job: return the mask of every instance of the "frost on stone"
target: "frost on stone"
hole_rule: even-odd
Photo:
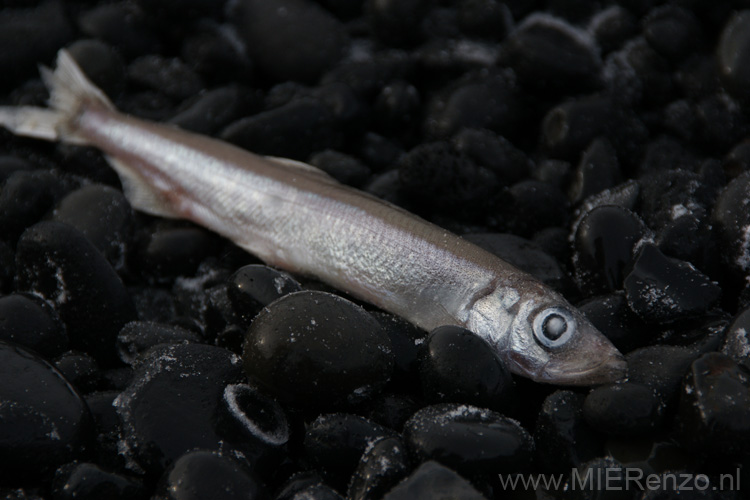
[[[750,338],[748,338],[748,334],[745,328],[738,328],[727,336],[725,343],[722,349],[723,353],[733,356],[735,358],[746,359],[750,357]]]
[[[750,225],[747,225],[742,228],[741,233],[740,247],[735,262],[739,267],[745,271],[750,270]]]

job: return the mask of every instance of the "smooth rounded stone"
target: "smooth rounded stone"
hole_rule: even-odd
[[[724,332],[724,341],[721,350],[721,352],[729,356],[736,362],[750,369],[750,337],[748,334],[750,331],[750,308],[746,308],[734,317],[731,322],[726,328]]]
[[[185,316],[183,318],[194,325],[172,322],[193,330],[195,326],[200,335],[204,338],[211,338],[214,333],[222,330],[229,324],[239,324],[239,319],[234,313],[228,295],[226,281],[230,272],[210,259],[205,262],[200,265],[194,276],[177,278],[172,290],[178,302],[178,306]]]
[[[188,227],[165,225],[148,232],[139,250],[140,267],[155,281],[168,281],[178,276],[190,276],[195,273],[199,264],[215,249],[215,237],[204,229],[196,227]]]
[[[554,258],[557,263],[571,261],[572,253],[569,243],[569,229],[561,227],[549,227],[537,231],[529,241],[531,242],[543,252],[550,257]],[[563,279],[568,282],[572,282],[566,273]]]
[[[659,228],[676,220],[685,215],[691,215],[700,219],[706,219],[707,208],[713,204],[718,186],[713,186],[709,175],[702,175],[696,172],[690,172],[685,169],[671,169],[654,172],[645,175],[640,178],[642,186],[642,200],[641,213],[644,219],[651,227]]]
[[[416,375],[418,367],[418,351],[420,346],[426,338],[426,332],[401,318],[386,312],[374,311],[369,313],[376,319],[390,339],[394,360],[394,371],[390,381],[390,385],[404,389],[412,388],[417,389],[418,381]]]
[[[605,61],[603,73],[605,85],[613,94],[619,103],[630,106],[641,104],[652,105],[659,105],[669,102],[674,99],[674,85],[672,73],[672,67],[666,59],[656,52],[644,38],[640,36],[632,38],[620,49],[609,54]]]
[[[408,474],[410,470],[408,455],[408,450],[399,437],[391,437],[382,439],[371,444],[362,455],[357,468],[351,478],[347,492],[347,498],[354,500],[378,500]]]
[[[626,489],[627,470],[621,463],[611,456],[606,456],[592,459],[569,473],[568,477],[562,487],[562,491],[571,493],[564,497],[576,500],[591,500],[599,498],[610,500],[625,500],[634,498],[633,491]],[[587,476],[592,478],[586,483]],[[644,478],[648,474],[643,474]],[[609,489],[604,489],[609,485]]]
[[[118,53],[109,45],[99,40],[91,39],[83,39],[70,44],[66,49],[79,65],[89,79],[109,97],[114,98],[123,90],[125,78],[125,67],[124,62]]]
[[[705,314],[711,306],[717,302],[721,294],[721,288],[688,262],[670,258],[661,253],[655,245],[645,244],[641,250],[634,263],[632,272],[624,279],[624,287],[629,305],[638,316],[648,323],[667,324]]]
[[[621,47],[638,29],[637,19],[632,13],[625,8],[619,5],[614,5],[602,10],[591,18],[588,29],[590,30],[598,45],[602,53],[606,54]]]
[[[0,341],[0,399],[3,403],[0,407],[0,463],[4,477],[12,478],[19,484],[27,480],[38,480],[39,473],[73,459],[82,453],[92,437],[92,425],[90,413],[83,399],[57,369],[31,352],[17,345]]]
[[[514,82],[507,74],[495,72],[472,75],[445,89],[432,101],[428,108],[424,123],[428,136],[439,139],[450,137],[465,128],[488,129],[502,135],[513,137],[519,135],[520,125],[528,121],[528,115],[523,105],[523,100]]]
[[[680,61],[702,44],[701,26],[695,16],[689,10],[671,5],[655,8],[643,19],[643,35],[649,43],[658,53],[672,61]]]
[[[596,138],[583,153],[574,174],[574,179],[570,187],[569,194],[572,203],[578,203],[591,196],[613,187],[621,182],[622,175],[616,153],[608,139]]]
[[[76,351],[69,351],[58,357],[54,362],[54,365],[61,374],[82,394],[88,393],[98,389],[102,381],[101,374],[98,364],[95,359],[88,354]]]
[[[545,252],[540,246],[529,240],[513,234],[489,233],[474,233],[462,235],[463,238],[475,244],[518,268],[528,273],[549,286],[557,290],[563,290],[570,286],[569,279],[560,266],[556,259]]]
[[[127,1],[121,1],[96,6],[81,13],[78,18],[77,23],[82,32],[91,37],[107,42],[126,57],[131,58],[144,54],[158,52],[160,43],[158,38],[152,30],[151,22],[135,2]]]
[[[648,434],[657,429],[663,419],[665,407],[659,394],[653,388],[643,385],[630,382],[619,384],[611,384],[598,387],[591,391],[586,398],[583,405],[583,415],[587,423],[597,430],[605,434],[626,437],[633,437]]]
[[[221,14],[224,2],[216,2],[212,0],[137,0],[136,2],[144,11],[148,15],[154,16],[172,21],[183,19],[206,18],[217,16]]]
[[[526,180],[515,184],[507,191],[509,199],[503,202],[508,204],[502,208],[508,218],[506,222],[514,232],[521,236],[530,236],[543,228],[563,226],[567,222],[568,210],[568,199],[557,187],[547,183],[533,180]]]
[[[245,324],[249,325],[251,321],[260,310],[281,297],[302,290],[300,284],[288,274],[266,266],[251,264],[238,269],[228,280],[227,294],[235,311],[242,319]]]
[[[693,362],[686,378],[680,398],[676,424],[680,441],[690,449],[703,451],[718,457],[736,457],[745,456],[750,445],[750,371],[743,366],[739,365],[726,355],[719,353],[707,353]]]
[[[596,42],[589,34],[558,18],[544,14],[536,14],[526,17],[523,23],[504,41],[502,61],[513,69],[522,83],[528,88],[543,92],[552,92],[558,94],[571,94],[595,89],[601,85],[601,76],[602,62],[599,57]]]
[[[584,200],[575,212],[575,218],[572,225],[572,229],[576,230],[582,219],[595,208],[608,205],[616,206],[624,208],[630,211],[635,211],[640,199],[641,188],[637,180],[629,180],[619,185],[596,194]]]
[[[159,474],[187,451],[195,449],[217,450],[234,445],[240,450],[242,443],[235,443],[218,434],[215,428],[215,417],[221,406],[225,387],[242,379],[240,359],[230,351],[202,344],[158,345],[141,358],[132,381],[114,402],[123,424],[123,432],[120,448],[143,469],[151,474]]]
[[[230,82],[248,82],[253,80],[254,65],[248,54],[244,50],[243,44],[238,42],[235,31],[229,24],[218,24],[204,21],[197,25],[190,25],[195,31],[187,35],[183,41],[180,53],[183,60],[199,74],[210,88]],[[250,103],[260,103],[260,92],[253,92],[247,95],[251,97]],[[218,116],[227,116],[228,110],[221,110]]]
[[[496,0],[464,0],[458,3],[457,20],[459,26],[462,32],[468,35],[495,40],[502,40],[510,30],[513,24],[513,17],[509,8],[503,3]]]
[[[345,488],[348,481],[358,464],[362,455],[372,443],[379,439],[395,437],[398,433],[357,415],[340,413],[319,415],[314,421],[307,425],[304,440],[304,450],[307,457],[333,486],[340,484]]]
[[[55,312],[47,303],[32,295],[18,294],[12,294],[0,297],[0,341],[13,342],[32,350],[49,359],[61,354],[67,349],[68,341],[64,326]]]
[[[635,314],[629,307],[624,293],[619,291],[612,293],[597,296],[576,305],[580,312],[623,353],[627,353],[652,341],[655,334]]]
[[[572,177],[573,168],[570,162],[556,159],[545,159],[534,165],[531,173],[533,179],[550,184],[563,190],[571,181]]]
[[[671,256],[694,263],[699,268],[711,274],[720,269],[720,262],[715,258],[718,253],[716,241],[713,236],[712,228],[704,212],[701,217],[694,214],[685,214],[662,227],[656,235],[655,242],[662,252]]]
[[[197,343],[201,342],[200,336],[195,332],[179,326],[148,321],[132,321],[123,326],[116,339],[118,353],[121,360],[130,365],[134,365],[137,357],[152,347],[161,344],[170,344]]]
[[[176,318],[178,314],[175,299],[169,291],[162,288],[147,286],[137,286],[128,288],[137,311],[137,316],[140,321],[163,322],[169,322]]]
[[[4,155],[0,154],[0,186],[14,173],[18,171],[30,171],[34,170],[34,166],[28,161],[18,156],[10,155]]]
[[[437,73],[443,72],[448,73],[462,73],[472,70],[478,70],[495,67],[500,53],[500,49],[497,44],[465,38],[456,39],[452,38],[435,37],[422,45],[414,52],[416,63],[426,71]],[[456,24],[451,20],[447,24],[451,25]]]
[[[343,60],[323,76],[321,83],[326,84],[333,82],[344,83],[358,95],[364,97],[369,101],[380,93],[384,87],[396,81],[409,80],[414,68],[411,54],[404,51],[392,49],[387,49],[374,52],[367,50],[368,58],[348,58]]]
[[[420,26],[430,9],[430,2],[426,0],[365,0],[365,12],[368,24],[374,35],[382,42],[389,45],[401,46],[416,42],[420,37]]]
[[[243,355],[245,369],[249,376],[281,401],[307,409],[343,406],[365,400],[382,387],[391,375],[393,364],[393,354],[388,336],[377,321],[359,306],[333,294],[310,291],[291,294],[283,297],[264,308],[253,321],[246,336]]]
[[[608,131],[612,126],[612,120],[615,115],[614,107],[610,97],[605,95],[595,94],[565,101],[549,110],[542,121],[540,133],[543,146],[556,158],[577,160],[580,153],[595,139]]]
[[[71,226],[59,222],[47,221],[37,224],[26,230],[19,240],[16,255],[18,289],[40,295],[53,304],[66,326],[71,347],[93,355],[103,366],[117,359],[115,344],[116,336],[124,324],[135,319],[135,309],[128,293],[120,278],[104,257],[82,233]]]
[[[154,499],[161,500],[198,500],[210,498],[217,500],[266,500],[270,498],[260,479],[250,470],[230,456],[211,451],[196,450],[186,453],[180,457],[164,472],[159,483]]]
[[[677,396],[681,383],[692,363],[700,354],[693,350],[685,347],[675,346],[660,345],[641,348],[627,354],[626,358],[628,365],[628,379],[630,383],[645,385],[655,389],[669,404]]]
[[[532,163],[525,153],[516,147],[504,137],[485,129],[467,129],[460,130],[452,139],[454,147],[458,152],[466,155],[477,164],[492,170],[504,181],[511,183],[519,181],[529,175]]]
[[[15,255],[13,249],[6,243],[0,240],[0,294],[9,294],[12,288],[15,274]]]
[[[95,460],[97,464],[112,470],[125,470],[127,465],[125,457],[118,448],[122,429],[121,421],[112,403],[120,395],[120,390],[109,389],[105,391],[96,391],[86,395],[85,400],[93,418],[95,430],[97,451],[95,459],[89,456],[88,460]]]
[[[322,170],[341,183],[357,187],[363,186],[370,179],[372,171],[358,159],[352,156],[330,149],[315,154],[308,159],[310,164]]]
[[[198,95],[196,99],[170,119],[169,123],[176,125],[180,128],[201,134],[212,135],[239,118],[259,111],[261,106],[260,99],[256,93],[248,89],[234,85],[214,89]]]
[[[129,203],[121,192],[111,187],[93,184],[82,187],[66,195],[52,212],[52,220],[70,225],[82,232],[105,257],[110,264],[117,270],[122,270],[125,265],[128,251],[132,244],[132,239],[134,228],[134,213]]]
[[[723,160],[722,168],[728,179],[732,180],[747,171],[750,171],[750,141],[741,141],[732,148],[726,155]],[[2,164],[0,159],[0,165]]]
[[[750,10],[741,10],[734,13],[724,26],[716,50],[717,58],[721,75],[732,93],[742,97],[747,97],[750,83],[750,73],[747,68],[747,61],[750,56]]]
[[[633,262],[633,250],[649,234],[648,229],[640,218],[634,213],[622,207],[603,205],[595,208],[588,212],[577,226],[574,237],[574,251],[573,262],[576,280],[581,288],[593,292],[615,291],[622,288],[625,276]]]
[[[534,449],[534,442],[528,432],[517,422],[492,411],[471,406],[454,404],[441,404],[426,407],[417,412],[405,425],[403,435],[411,451],[419,461],[435,460],[460,472],[471,474],[484,471],[494,474],[521,470],[530,462]]]
[[[480,213],[483,206],[482,201],[486,203],[496,195],[499,185],[496,175],[487,168],[476,165],[467,157],[458,153],[446,142],[432,142],[419,145],[400,158],[397,165],[401,193],[420,205],[428,208],[455,216],[457,211],[472,214]]]
[[[407,478],[392,489],[384,496],[382,500],[487,500],[484,496],[468,481],[452,470],[434,461],[430,460],[423,463]]]
[[[12,174],[0,188],[0,234],[9,241],[13,241],[22,233],[24,229],[38,221],[61,199],[69,189],[67,183],[51,172],[42,170],[38,171],[21,170]]]
[[[270,4],[262,0],[241,0],[230,5],[228,16],[236,28],[239,35],[246,44],[246,49],[261,71],[273,79],[281,81],[290,80],[306,82],[315,82],[329,68],[338,62],[348,44],[348,39],[342,24],[334,17],[314,2],[306,0],[283,0]]]
[[[393,136],[410,130],[417,122],[421,112],[422,100],[418,89],[408,82],[398,80],[385,85],[376,98],[373,109],[374,115],[373,119],[377,128],[387,134]]]
[[[97,464],[88,462],[73,462],[57,468],[52,484],[51,499],[56,500],[99,500],[103,498],[114,500],[144,500],[148,498],[148,493],[142,481],[103,468]]]
[[[748,124],[747,118],[741,110],[741,106],[738,101],[722,93],[717,93],[700,100],[695,107],[696,127],[696,138],[698,142],[719,151],[723,152],[738,141],[744,139]]]
[[[61,3],[54,2],[40,4],[32,8],[4,8],[0,14],[0,46],[5,48],[0,54],[0,71],[4,76],[2,88],[23,78],[31,76],[39,62],[51,60],[58,49],[66,44],[73,37],[73,29]]]
[[[584,420],[583,407],[585,396],[568,390],[558,390],[549,395],[545,400],[538,416],[533,437],[536,445],[536,463],[544,470],[549,473],[565,473],[602,454],[603,450],[598,435]]]
[[[146,88],[157,91],[173,99],[182,100],[197,94],[205,87],[199,75],[178,58],[165,58],[159,55],[147,55],[138,58],[131,62],[127,69],[127,77],[129,81]]]
[[[362,138],[359,153],[364,162],[375,170],[385,171],[379,180],[378,176],[365,186],[365,190],[376,184],[387,184],[382,181],[382,176],[386,175],[390,172],[397,172],[397,168],[393,168],[404,154],[404,151],[400,145],[389,139],[373,132],[366,132]]]
[[[307,470],[295,473],[285,482],[276,495],[275,500],[344,500],[334,489],[324,483],[322,478],[316,472]]]
[[[427,401],[436,403],[441,402],[462,403],[499,410],[509,407],[514,387],[510,372],[494,350],[482,339],[473,333],[461,327],[448,325],[434,329],[420,347],[420,357],[419,376],[424,396]]]
[[[392,392],[387,392],[376,398],[368,405],[369,409],[365,414],[369,419],[379,424],[392,429],[402,429],[406,421],[419,409],[419,405],[411,396]]]
[[[712,212],[711,219],[718,234],[722,260],[732,270],[746,274],[750,269],[750,203],[750,172],[746,172],[731,181],[722,191],[717,198]]]

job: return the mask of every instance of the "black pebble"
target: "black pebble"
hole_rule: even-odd
[[[750,338],[747,333],[750,332],[750,309],[746,308],[734,317],[732,321],[726,328],[724,332],[724,343],[722,347],[722,352],[728,355],[738,363],[750,369]]]
[[[109,97],[114,100],[123,89],[125,78],[125,68],[123,60],[113,48],[100,40],[85,39],[76,41],[70,45],[66,49],[79,65],[89,79]]]
[[[14,252],[8,244],[0,240],[0,294],[5,294],[10,293],[15,274],[15,256]]]
[[[625,275],[632,264],[634,247],[648,234],[648,230],[642,220],[634,213],[624,208],[606,205],[595,208],[587,213],[578,225],[574,237],[574,254],[573,261],[576,280],[581,288],[590,292],[616,291],[622,288]]]
[[[619,5],[613,5],[601,11],[591,19],[589,27],[603,54],[608,53],[621,47],[624,42],[637,30],[637,24],[635,16],[625,8]]]
[[[286,482],[277,495],[275,500],[345,500],[336,491],[326,484],[323,481],[318,475],[313,472],[300,472],[295,474]]]
[[[750,56],[750,11],[742,10],[735,13],[726,23],[722,31],[716,50],[720,73],[730,90],[739,97],[748,98],[748,85],[750,85],[750,75],[747,71],[747,61]]]
[[[387,0],[383,1],[373,0],[366,0],[365,5],[365,10],[368,23],[376,37],[386,44],[394,46],[407,45],[420,39],[420,25],[429,10],[430,3],[426,0]]]
[[[81,13],[78,18],[78,24],[81,30],[88,36],[107,42],[128,57],[133,57],[148,53],[153,53],[159,50],[160,43],[157,35],[153,32],[150,20],[134,2],[126,1],[99,5]]]
[[[669,404],[676,397],[681,383],[691,364],[700,354],[686,347],[670,346],[651,346],[635,350],[627,355],[629,382],[646,385],[656,390]]]
[[[634,263],[633,270],[624,280],[624,285],[629,304],[635,313],[647,322],[661,324],[665,324],[705,314],[708,310],[720,298],[721,288],[689,263],[667,257],[651,244],[646,244],[640,252]]]
[[[432,331],[420,348],[420,367],[419,374],[425,399],[436,403],[441,402],[462,403],[499,410],[509,407],[513,391],[513,382],[510,373],[503,362],[487,343],[472,332],[457,326],[442,326]]]
[[[54,362],[55,366],[63,375],[80,393],[84,394],[89,393],[99,388],[102,382],[101,373],[95,359],[89,355],[85,353],[74,351],[68,351],[57,358]]]
[[[583,414],[587,423],[597,430],[606,434],[627,437],[637,437],[652,432],[662,423],[664,411],[664,405],[660,396],[654,389],[645,385],[629,382],[620,384],[612,384],[598,387],[588,394],[583,405]]]
[[[323,84],[334,82],[344,83],[357,94],[370,100],[380,93],[384,87],[395,81],[405,80],[413,69],[411,57],[408,53],[398,50],[385,50],[372,53],[370,57],[363,59],[344,59],[321,78]]]
[[[424,408],[416,413],[405,425],[403,433],[410,449],[418,460],[435,460],[460,472],[471,474],[482,471],[494,473],[518,471],[530,462],[534,447],[534,443],[528,432],[517,422],[492,411],[471,406],[452,404],[441,404]]]
[[[300,284],[289,275],[285,273],[263,265],[247,265],[237,270],[228,280],[228,286],[227,290],[229,298],[235,311],[248,326],[255,316],[261,309],[280,297],[302,290]]]
[[[173,99],[182,100],[195,95],[203,89],[204,85],[199,75],[178,58],[166,58],[156,55],[146,55],[135,60],[128,66],[127,76],[130,81],[146,88],[157,91]]]
[[[213,134],[233,121],[243,116],[259,111],[261,105],[259,97],[253,92],[243,87],[233,85],[214,89],[199,95],[189,106],[170,119],[169,123],[176,125],[183,129],[206,135]]]
[[[120,359],[130,365],[134,364],[138,356],[154,346],[160,344],[178,344],[192,342],[200,342],[201,338],[195,332],[179,326],[145,321],[133,321],[126,324],[120,331],[117,337],[117,348]]]
[[[148,493],[142,482],[138,479],[107,470],[94,463],[86,462],[73,462],[57,469],[52,485],[52,497],[56,500],[98,500],[104,498],[112,500],[144,500],[148,498]]]
[[[148,233],[139,248],[138,256],[140,261],[140,268],[154,281],[168,281],[177,276],[189,276],[195,273],[198,266],[215,248],[215,239],[213,235],[204,229],[196,227],[167,227],[158,227]]]
[[[703,451],[717,457],[736,457],[746,454],[750,441],[750,370],[737,364],[728,356],[718,353],[707,353],[694,362],[685,380],[680,399],[677,420],[677,427],[681,442],[691,449]]]
[[[322,414],[307,426],[304,441],[305,454],[308,458],[332,485],[343,484],[344,488],[357,466],[363,453],[367,450],[369,445],[379,439],[395,437],[397,433],[357,415],[339,413],[341,414]]]
[[[169,500],[195,500],[207,498],[218,500],[267,500],[269,496],[261,481],[253,472],[231,457],[214,452],[197,450],[186,453],[180,457],[164,472],[157,489],[160,499]]]
[[[111,265],[117,270],[123,270],[132,241],[134,224],[134,216],[133,211],[129,203],[121,192],[113,188],[106,186],[91,184],[70,193],[63,198],[54,210],[52,220],[68,224],[82,232],[106,258]]]
[[[562,226],[567,222],[568,210],[567,212],[568,201],[565,195],[556,187],[548,183],[532,180],[525,180],[511,186],[507,193],[510,199],[503,201],[508,204],[503,207],[503,215],[508,217],[505,222],[514,233],[527,237],[544,228]]]
[[[419,347],[425,339],[427,333],[402,318],[385,312],[373,311],[372,315],[380,324],[390,340],[394,357],[394,372],[389,385],[401,390],[413,388],[414,390],[418,383],[416,379],[418,352]]]
[[[508,183],[518,182],[530,174],[531,161],[524,152],[517,148],[504,137],[485,129],[463,129],[453,137],[454,148],[459,152],[465,154],[477,164],[492,170],[498,175],[500,179]]]
[[[679,61],[695,50],[702,42],[701,38],[702,34],[700,24],[694,14],[687,10],[673,5],[659,7],[653,10],[646,17],[643,22],[643,34],[651,46],[660,54],[672,61]]]
[[[421,98],[418,89],[406,81],[395,81],[385,86],[378,95],[375,101],[373,109],[375,125],[377,129],[388,135],[398,137],[408,131],[418,120],[421,110]]]
[[[457,22],[463,33],[470,35],[495,40],[502,40],[513,25],[513,20],[511,12],[505,4],[496,0],[464,0],[458,3]]]
[[[361,187],[371,177],[371,170],[358,159],[352,156],[333,150],[327,150],[314,154],[309,160],[310,164],[319,168],[341,183],[357,187]]]
[[[270,78],[281,81],[290,80],[309,82],[316,81],[323,73],[340,59],[347,45],[347,37],[342,25],[338,20],[315,3],[308,0],[283,0],[270,4],[262,0],[243,0],[234,3],[231,7],[229,16],[246,45],[248,51],[261,70]]]
[[[571,202],[575,204],[593,195],[619,184],[622,176],[616,152],[608,140],[601,138],[596,138],[584,152],[574,174],[574,179],[569,191]]]
[[[102,366],[117,359],[115,344],[117,334],[124,324],[135,319],[135,308],[120,278],[102,255],[81,232],[66,224],[49,221],[34,225],[23,234],[18,243],[16,258],[18,270],[17,281],[19,290],[32,292],[41,295],[53,304],[67,328],[71,346],[95,356]]]
[[[38,479],[38,475],[50,467],[55,467],[78,457],[91,439],[93,428],[89,411],[83,399],[57,369],[31,352],[13,344],[0,342],[0,402],[0,419],[3,429],[0,439],[0,463],[3,473],[0,483],[20,484],[33,478]]]
[[[249,376],[282,401],[307,409],[352,404],[366,399],[381,388],[389,378],[393,367],[393,355],[388,337],[374,318],[362,309],[341,297],[322,292],[299,292],[281,298],[268,306],[253,320],[246,337],[243,356],[245,368]]]
[[[227,384],[238,382],[243,377],[239,357],[221,348],[198,344],[156,346],[142,357],[132,381],[125,391],[115,401],[119,415],[123,422],[123,442],[129,451],[129,456],[137,460],[138,464],[151,474],[160,473],[187,451],[197,448],[216,450],[231,444],[217,434],[214,423]]]
[[[409,464],[408,451],[402,440],[394,436],[376,441],[364,452],[348,486],[347,497],[352,500],[375,500],[379,499],[409,473],[410,469]]]
[[[538,416],[534,434],[537,460],[540,466],[549,473],[565,473],[587,461],[601,455],[603,451],[597,433],[585,422],[583,414],[584,395],[565,390],[558,390],[549,395],[545,400]]]
[[[68,339],[63,325],[53,309],[45,302],[31,295],[17,294],[10,294],[0,298],[0,341],[13,342],[32,350],[49,359],[59,355],[65,350],[68,344]]]
[[[603,295],[599,295],[577,305],[580,312],[623,353],[629,352],[648,343],[653,340],[654,332],[645,325],[643,321],[635,315],[628,305],[625,295],[622,291]]]
[[[242,44],[237,43],[235,31],[229,25],[208,23],[201,23],[197,31],[187,36],[182,45],[181,56],[184,61],[198,72],[209,87],[230,82],[247,82],[252,81],[254,68],[253,62],[243,48]],[[228,109],[224,111],[242,112],[242,108],[230,111]]]
[[[487,500],[484,496],[468,481],[452,470],[434,461],[430,460],[423,463],[407,478],[392,489],[384,496],[382,500],[431,500],[443,498],[449,498],[453,500]]]
[[[731,181],[721,192],[716,200],[711,217],[719,237],[720,253],[722,260],[732,271],[745,274],[750,270],[750,240],[748,236],[750,229],[750,206],[747,202],[750,197],[750,172],[746,172]]]
[[[608,96],[596,94],[573,99],[561,103],[548,111],[541,124],[541,141],[545,148],[556,158],[569,159],[577,159],[577,155],[596,138],[607,132],[612,125],[612,119],[615,113],[612,101]]]

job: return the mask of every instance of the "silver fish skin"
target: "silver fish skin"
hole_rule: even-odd
[[[384,201],[339,183],[315,167],[290,160],[258,156],[226,143],[161,124],[152,123],[118,113],[105,95],[87,79],[70,55],[63,50],[59,52],[56,71],[42,69],[42,76],[51,93],[50,108],[0,107],[0,124],[20,135],[96,147],[104,153],[121,178],[125,194],[135,209],[160,216],[188,219],[226,237],[270,265],[319,278],[330,285],[402,317],[427,331],[442,325],[457,325],[467,328],[488,342],[514,373],[542,382],[567,385],[592,385],[616,381],[627,375],[624,357],[601,333],[559,294],[494,255],[441,228]]]

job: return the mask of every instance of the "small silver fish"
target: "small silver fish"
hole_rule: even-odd
[[[428,331],[442,325],[459,325],[474,332],[493,347],[512,372],[542,382],[571,385],[590,385],[617,381],[626,375],[625,359],[602,334],[559,294],[502,260],[459,237],[393,205],[342,184],[315,167],[292,160],[258,156],[224,142],[118,113],[107,97],[88,80],[71,56],[61,49],[55,72],[42,67],[42,77],[50,92],[50,109],[27,107],[0,107],[0,123],[14,133],[46,140],[93,146],[101,150],[120,177],[125,194],[134,208],[158,216],[188,219],[222,235],[274,267],[314,276],[335,287],[397,315]]]

